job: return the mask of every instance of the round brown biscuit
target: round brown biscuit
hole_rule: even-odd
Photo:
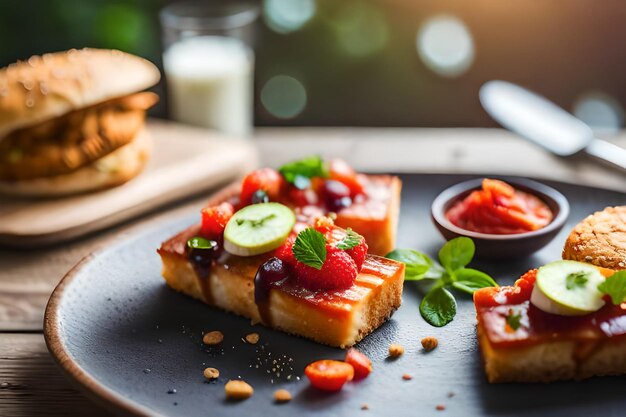
[[[562,255],[563,259],[590,263],[594,265],[615,270],[626,270],[626,206],[618,206],[616,207],[608,207],[589,216],[579,223],[572,231],[566,241]]]

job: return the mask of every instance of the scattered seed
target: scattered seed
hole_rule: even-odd
[[[289,402],[292,398],[290,392],[285,389],[279,389],[274,392],[274,397],[275,401],[280,403]]]
[[[446,409],[445,405],[441,404],[438,404],[435,408],[437,409],[435,410],[442,411]]]
[[[451,398],[455,396],[455,392],[450,391],[447,395],[449,399],[450,398]]]
[[[203,339],[203,343],[207,345],[215,345],[219,344],[223,341],[224,337],[222,332],[218,331],[212,331],[205,334],[204,333]]]
[[[398,344],[391,344],[389,347],[389,356],[392,357],[398,357],[404,354],[404,347]]]
[[[207,367],[203,372],[204,377],[209,380],[213,380],[218,378],[220,374],[219,370],[215,368],[209,367]]]
[[[402,377],[403,380],[411,380],[414,378],[409,374],[403,374]]]
[[[260,338],[259,334],[257,333],[251,333],[245,336],[246,343],[247,342],[250,344],[257,344]]]
[[[364,404],[361,406],[361,410],[369,410],[369,406],[368,404]]]
[[[253,394],[254,390],[249,384],[242,380],[231,380],[226,383],[225,388],[226,398],[236,400],[241,400],[249,398]]]
[[[427,336],[429,337],[424,337],[421,341],[422,346],[424,350],[429,351],[433,350],[434,349],[438,346],[438,340],[437,338],[432,336]]]

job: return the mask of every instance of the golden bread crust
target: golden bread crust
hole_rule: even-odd
[[[321,309],[318,304],[277,289],[270,290],[268,305],[271,319],[271,327],[293,334],[305,337],[324,344],[345,348],[355,344],[386,321],[401,304],[404,272],[403,264],[393,264],[393,271],[388,271],[384,278],[380,278],[367,272],[369,267],[378,267],[377,262],[384,258],[368,255],[362,272],[351,290],[362,295],[358,302],[336,302]],[[257,269],[266,259],[264,255],[248,258],[237,258],[225,263],[229,266],[215,265],[211,268],[208,281],[203,283],[186,257],[175,250],[181,247],[180,243],[197,233],[197,227],[192,227],[164,243],[158,251],[161,257],[163,265],[162,275],[170,287],[205,303],[250,319],[254,323],[263,323],[254,295],[254,280]],[[208,285],[210,289],[211,299],[207,298],[203,285]],[[329,299],[342,298],[338,293],[334,293]]]
[[[352,346],[385,322],[401,304],[404,275],[404,264],[374,256],[368,255],[355,284],[347,293],[334,293],[327,299],[322,295],[323,301],[317,304],[308,298],[298,297],[286,291],[271,289],[269,295],[268,311],[272,327],[329,345],[343,347]],[[186,241],[199,233],[199,226],[195,225],[164,242],[158,252],[162,259],[163,267],[162,274],[169,286],[206,303],[248,318],[255,322],[263,322],[254,294],[254,279],[257,269],[268,258],[268,254],[245,258],[235,257],[223,259],[211,268],[208,281],[199,277],[186,256]],[[368,176],[368,191],[379,192],[378,207],[356,204],[357,209],[339,213],[336,223],[351,227],[365,236],[371,253],[384,255],[394,248],[400,197],[401,182],[398,178],[384,175]],[[238,182],[227,187],[211,198],[207,205],[215,205],[237,196],[241,187]]]
[[[34,56],[25,61],[12,64],[0,70],[0,140],[11,131],[63,115],[69,112],[146,89],[156,84],[160,78],[159,70],[150,62],[142,58],[116,50],[92,49],[84,49],[46,54],[42,56]]]
[[[562,254],[563,259],[590,263],[600,267],[618,270],[626,270],[626,206],[619,206],[615,207],[608,207],[587,217],[574,228],[567,239]]]
[[[478,339],[488,381],[492,383],[511,382],[550,382],[560,380],[583,379],[595,376],[621,375],[626,373],[626,338],[619,338],[615,340],[595,341],[583,341],[567,340],[546,342],[534,345],[515,348],[496,348],[492,346],[479,322],[477,329]]]

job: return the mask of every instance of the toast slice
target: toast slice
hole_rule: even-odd
[[[355,344],[389,318],[400,305],[404,275],[404,264],[377,256],[386,254],[394,248],[400,203],[401,181],[395,176],[358,174],[343,161],[334,160],[324,163],[317,156],[286,165],[280,172],[267,168],[252,171],[239,183],[231,185],[213,197],[202,212],[202,224],[191,227],[163,243],[158,251],[163,261],[163,276],[170,287],[211,305],[278,329],[333,346],[346,347]],[[303,267],[297,260],[277,259],[287,264],[282,285],[269,285],[263,279],[257,281],[257,270],[274,255],[273,251],[250,257],[234,256],[222,248],[224,228],[233,213],[250,204],[269,201],[279,203],[292,209],[295,213],[296,225],[291,233],[295,241],[295,232],[314,225],[323,218],[336,230],[346,236],[345,228],[351,228],[362,236],[367,245],[361,245],[358,265],[363,264],[359,272],[355,258],[351,255],[355,270],[342,269],[334,275],[325,275],[331,281],[349,270],[350,280],[339,285],[321,288],[345,288],[341,290],[311,291],[295,284],[302,278],[292,269],[296,266]],[[187,240],[197,236],[210,239],[216,242],[208,259],[200,260],[195,256],[204,256],[187,247]],[[289,169],[292,175],[303,175],[311,169],[315,172],[305,179],[304,187],[285,175]],[[368,248],[371,255],[364,255]]]
[[[163,276],[170,287],[208,304],[251,319],[253,323],[261,323],[283,331],[308,338],[321,343],[342,348],[352,346],[386,321],[401,304],[404,273],[404,264],[374,255],[368,255],[354,285],[346,290],[313,292],[299,288],[282,287],[270,289],[266,305],[258,305],[255,301],[255,275],[259,267],[271,255],[265,254],[249,257],[239,257],[225,253],[212,265],[208,274],[201,276],[190,261],[186,251],[186,241],[199,233],[199,226],[193,226],[164,242],[158,251],[163,261]]]
[[[488,382],[549,382],[557,380],[580,379],[605,375],[620,375],[626,373],[626,310],[608,303],[599,311],[584,316],[568,317],[545,313],[532,305],[529,300],[535,281],[536,269],[522,276],[513,286],[476,290],[474,297],[477,313],[477,334]],[[612,275],[612,270],[600,269],[605,276]]]

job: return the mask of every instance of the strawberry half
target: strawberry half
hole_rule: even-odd
[[[324,234],[329,244],[334,247],[346,237],[346,231],[342,229],[335,227],[330,219],[322,218],[317,221],[315,226],[317,230]],[[368,251],[368,246],[364,238],[360,237],[362,242],[350,249],[346,249],[345,251],[355,262],[359,272],[361,269]]]
[[[353,285],[358,274],[358,270],[355,262],[346,251],[340,250],[331,246],[327,246],[327,256],[320,270],[301,262],[297,262],[295,267],[298,284],[310,290],[329,290],[350,288]]]
[[[296,234],[291,234],[287,239],[280,247],[275,250],[274,255],[276,257],[287,264],[291,266],[295,266],[297,261],[293,253],[293,246],[296,238]]]
[[[234,209],[233,205],[227,202],[224,202],[216,206],[207,207],[201,210],[201,229],[200,234],[203,236],[213,238],[217,238],[223,234],[226,225],[234,213]]]
[[[270,201],[278,201],[281,195],[285,182],[280,173],[273,169],[269,168],[262,168],[249,173],[243,180],[240,195],[241,202],[246,205],[251,203],[253,194],[259,190],[265,192],[269,198]]]
[[[363,237],[360,244],[352,248],[345,251],[354,261],[357,267],[358,271],[361,271],[364,261],[368,251],[368,246]]]

